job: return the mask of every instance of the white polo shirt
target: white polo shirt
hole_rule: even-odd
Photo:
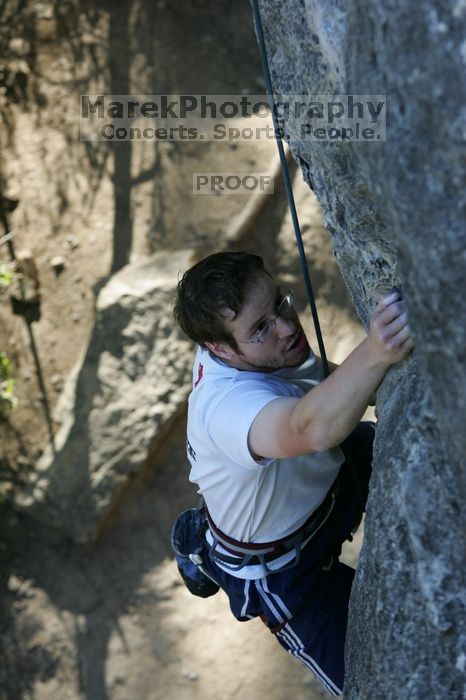
[[[271,401],[282,396],[300,397],[323,379],[323,373],[313,353],[300,367],[283,369],[270,373],[240,370],[230,367],[206,350],[198,348],[193,369],[193,390],[189,398],[187,436],[188,457],[191,465],[190,481],[197,484],[215,524],[224,532],[235,539],[246,542],[265,542],[282,538],[297,530],[324,499],[344,460],[343,452],[337,447],[326,451],[289,458],[257,461],[251,456],[248,446],[248,433],[256,415]]]

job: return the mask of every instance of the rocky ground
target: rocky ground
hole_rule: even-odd
[[[0,347],[10,356],[17,381],[18,409],[0,422],[2,495],[0,559],[0,700],[79,700],[151,700],[171,698],[246,699],[320,698],[320,689],[295,660],[285,655],[259,621],[239,624],[230,616],[225,598],[220,594],[205,601],[191,597],[179,581],[169,546],[170,526],[179,511],[193,504],[196,495],[187,482],[183,419],[178,423],[146,472],[131,485],[96,543],[82,547],[54,535],[49,529],[10,509],[11,494],[26,481],[49,436],[31,341],[35,341],[48,409],[52,415],[65,378],[81,355],[92,327],[95,292],[112,271],[155,250],[188,247],[202,253],[226,246],[226,232],[245,206],[244,197],[196,197],[190,192],[193,171],[265,171],[274,157],[274,144],[132,144],[124,151],[78,142],[75,105],[79,93],[97,91],[160,93],[171,91],[195,93],[256,92],[262,85],[248,3],[238,3],[234,13],[227,3],[203,3],[176,11],[163,3],[123,2],[114,7],[103,4],[26,2],[26,16],[10,37],[19,67],[27,77],[24,94],[11,96],[1,106],[8,119],[2,127],[1,177],[9,196],[20,201],[10,218],[16,252],[31,249],[40,276],[41,316],[29,329],[23,317],[14,314],[7,298],[0,306]],[[336,270],[319,207],[297,173],[295,188],[329,356],[339,362],[364,333],[351,310],[344,286]],[[236,246],[257,250],[283,282],[295,287],[304,325],[312,332],[283,193],[278,182],[276,192],[262,212],[258,223]],[[50,260],[58,255],[64,258],[62,272],[55,271]],[[358,543],[346,554],[354,563]]]

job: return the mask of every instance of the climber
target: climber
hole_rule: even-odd
[[[324,379],[320,359],[312,352],[293,306],[293,292],[277,284],[264,268],[261,257],[244,252],[223,252],[208,256],[186,272],[179,283],[174,315],[183,331],[199,345],[193,369],[193,388],[189,402],[187,433],[188,456],[191,466],[189,480],[197,484],[205,503],[206,526],[203,565],[209,576],[227,593],[234,616],[243,621],[259,616],[276,637],[279,643],[313,672],[332,696],[342,693],[348,603],[354,570],[338,561],[342,544],[359,525],[367,496],[371,467],[374,424],[359,421],[389,367],[404,358],[413,348],[404,305],[397,291],[383,295],[371,320],[369,334],[340,366],[332,365],[330,376]],[[347,438],[345,450],[351,450],[353,470],[340,445]]]

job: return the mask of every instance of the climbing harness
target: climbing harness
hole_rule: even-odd
[[[268,565],[284,555],[294,551],[294,558],[286,566],[280,566],[280,573],[299,564],[302,549],[317,533],[326,522],[333,510],[339,491],[338,477],[322,503],[311,515],[301,527],[288,536],[272,541],[260,543],[249,543],[238,541],[222,532],[214,523],[206,506],[205,510],[209,527],[208,533],[212,542],[209,546],[209,555],[232,571],[238,571],[248,565],[261,565],[267,574],[274,572]]]
[[[279,569],[281,573],[299,564],[302,548],[318,533],[333,511],[340,488],[338,476],[332,487],[321,504],[298,530],[287,536],[278,540],[261,543],[248,543],[239,541],[222,532],[215,524],[201,496],[198,507],[186,510],[177,517],[171,533],[171,542],[179,572],[187,588],[193,595],[205,598],[216,594],[220,588],[218,584],[205,567],[205,557],[209,556],[225,568],[235,572],[249,565],[262,565],[266,575],[274,572],[269,565],[284,555],[294,552],[294,557]]]

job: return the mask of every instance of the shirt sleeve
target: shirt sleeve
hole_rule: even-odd
[[[208,427],[210,436],[221,452],[234,462],[243,467],[257,469],[258,466],[265,466],[271,463],[272,459],[255,460],[249,451],[248,442],[248,436],[251,425],[258,414],[268,403],[275,399],[280,398],[280,394],[263,384],[252,382],[242,382],[218,402],[211,416]]]

